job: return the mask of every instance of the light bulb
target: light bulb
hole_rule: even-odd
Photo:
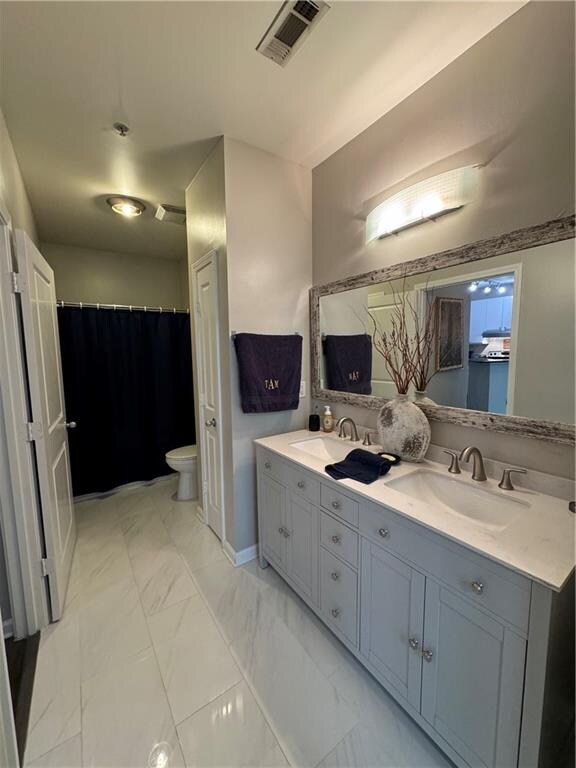
[[[506,286],[502,285],[499,285],[497,289],[497,293],[502,294],[506,293]]]
[[[468,288],[469,292],[475,292],[478,288],[478,283],[476,282],[472,282],[469,286]]]
[[[492,286],[488,285],[484,287],[483,292],[485,294],[490,294],[492,290]]]

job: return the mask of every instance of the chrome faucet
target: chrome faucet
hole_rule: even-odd
[[[352,418],[348,417],[343,417],[338,420],[337,424],[338,430],[338,437],[342,438],[346,438],[345,429],[345,425],[349,422],[351,430],[350,440],[354,442],[358,442],[359,438],[357,428],[355,423]]]
[[[474,446],[468,446],[460,453],[460,461],[468,462],[471,456],[473,459],[473,466],[472,479],[476,481],[486,481],[487,479],[482,455],[479,449]]]

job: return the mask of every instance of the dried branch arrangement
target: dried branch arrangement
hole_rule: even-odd
[[[406,278],[403,278],[401,291],[396,291],[393,282],[389,282],[392,294],[393,302],[390,317],[390,331],[383,330],[374,317],[369,313],[373,328],[372,335],[374,348],[382,357],[389,374],[399,394],[407,394],[411,382],[417,391],[424,392],[435,371],[431,370],[432,351],[434,347],[436,328],[436,318],[435,303],[426,294],[426,305],[423,313],[419,313],[412,297],[406,290]]]

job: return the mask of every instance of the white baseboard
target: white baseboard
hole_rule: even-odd
[[[238,552],[235,551],[229,542],[225,541],[223,545],[223,551],[234,566],[241,566],[255,559],[258,555],[258,549],[257,545],[253,545]]]
[[[3,621],[3,637],[6,639],[13,636],[13,619],[7,619]]]

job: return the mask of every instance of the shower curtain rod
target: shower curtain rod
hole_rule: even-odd
[[[57,300],[57,306],[62,307],[95,308],[100,309],[119,309],[132,311],[135,310],[142,310],[146,312],[163,312],[176,314],[177,313],[184,313],[189,314],[189,309],[177,309],[173,307],[158,307],[131,305],[84,302],[70,302],[61,300]]]

